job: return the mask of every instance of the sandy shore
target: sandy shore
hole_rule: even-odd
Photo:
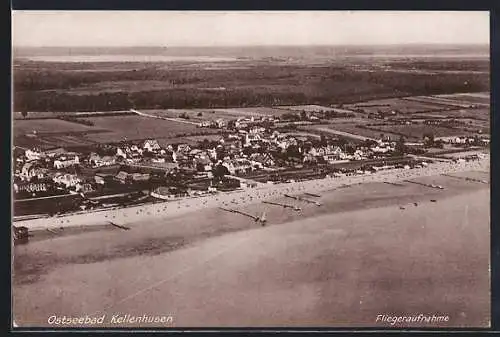
[[[449,322],[437,326],[484,327],[489,326],[489,185],[440,176],[426,178],[445,187],[443,191],[412,184],[401,187],[377,183],[368,183],[322,193],[323,206],[305,205],[301,213],[261,204],[239,205],[250,212],[267,209],[270,225],[262,228],[245,217],[210,208],[167,219],[152,218],[137,224],[129,232],[118,229],[50,239],[16,247],[17,260],[14,273],[14,317],[21,326],[46,326],[49,315],[90,315],[97,313],[106,315],[106,326],[115,326],[108,321],[115,313],[173,315],[176,327],[215,326],[328,326],[335,327],[358,326],[389,327],[384,323],[375,323],[377,315],[441,314],[450,316]],[[416,327],[437,327],[422,324]]]
[[[482,170],[489,170],[489,158],[485,160],[460,163],[435,163],[423,168],[406,170],[401,169],[382,171],[372,174],[353,176],[329,178],[283,184],[271,184],[245,190],[193,198],[188,198],[177,201],[169,202],[169,201],[130,207],[105,210],[85,213],[65,215],[56,217],[17,221],[13,224],[20,226],[24,226],[32,230],[48,228],[54,228],[80,226],[103,225],[111,221],[117,224],[125,224],[157,218],[166,218],[183,214],[199,209],[222,206],[236,206],[260,202],[288,193],[316,193],[347,185],[371,182],[394,182],[417,178],[423,176],[429,176],[467,171]]]

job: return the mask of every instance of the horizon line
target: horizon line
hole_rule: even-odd
[[[456,43],[426,42],[405,42],[403,43],[386,43],[364,44],[285,44],[259,44],[237,45],[173,45],[169,46],[163,45],[112,45],[113,46],[105,45],[70,45],[66,46],[60,45],[49,45],[45,46],[27,45],[17,45],[11,44],[12,48],[230,48],[253,47],[349,47],[372,46],[403,46],[418,45],[461,46],[490,46],[490,42],[478,42]]]

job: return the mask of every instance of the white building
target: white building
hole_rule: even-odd
[[[68,167],[79,164],[79,157],[76,155],[64,155],[55,160],[54,161],[54,168],[59,169],[67,168]]]
[[[146,140],[143,145],[143,149],[150,152],[154,152],[160,150],[161,148],[157,140],[151,139],[147,140]]]
[[[25,155],[28,161],[33,160],[38,160],[42,158],[43,157],[43,153],[38,149],[34,148],[35,149],[29,149],[25,151]]]

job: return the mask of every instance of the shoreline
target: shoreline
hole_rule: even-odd
[[[79,315],[105,308],[103,313],[122,312],[126,313],[161,312],[167,302],[169,311],[175,313],[176,324],[190,326],[194,324],[213,325],[249,324],[254,321],[264,323],[261,319],[272,319],[275,324],[294,317],[301,320],[316,319],[321,325],[338,324],[343,320],[366,326],[379,313],[384,303],[398,311],[433,312],[429,307],[449,313],[456,324],[480,324],[487,307],[481,299],[465,306],[454,296],[480,296],[487,293],[480,290],[487,281],[487,261],[483,256],[488,256],[487,235],[487,188],[476,186],[466,194],[454,194],[440,198],[438,204],[423,202],[402,212],[395,206],[401,202],[396,195],[391,198],[396,202],[381,207],[357,209],[353,212],[328,213],[296,218],[287,216],[275,226],[255,227],[248,220],[235,218],[240,223],[248,223],[247,229],[207,235],[202,223],[194,223],[195,215],[175,219],[171,226],[162,223],[146,224],[131,232],[115,231],[56,239],[21,248],[15,276],[17,280],[15,298],[16,317],[22,325],[34,326],[47,321],[47,314],[35,308],[42,307],[55,312],[62,309],[66,315]],[[233,221],[232,215],[220,220],[207,209],[207,220],[211,227],[224,227]],[[236,308],[254,308],[263,304],[263,312],[249,309],[244,322],[230,313]],[[306,306],[276,313],[276,308],[291,307],[297,296],[305,300]],[[206,307],[217,309],[218,314],[213,316],[202,310],[192,309],[198,301],[207,302]],[[349,309],[359,296],[362,316],[351,317]],[[360,198],[363,186],[358,186],[341,199]],[[228,292],[239,299],[232,303],[216,300]],[[431,291],[435,287],[453,300],[442,301]],[[83,285],[87,290],[90,284],[93,290],[85,293],[86,301],[77,300]],[[422,298],[402,289],[403,285],[417,289]],[[150,288],[155,291],[141,291],[136,301],[124,301],[139,291]],[[386,296],[388,282],[394,285],[391,298]],[[174,241],[196,235],[177,246]],[[472,276],[479,287],[468,287]],[[318,298],[315,290],[330,294]],[[472,255],[464,261],[464,248]],[[57,295],[62,290],[69,295],[62,297]],[[336,298],[333,307],[329,297]],[[367,289],[374,295],[365,296]],[[338,199],[329,195],[332,202]],[[346,289],[338,293],[334,289]],[[467,317],[459,315],[466,311]]]
[[[325,192],[340,187],[371,182],[387,182],[391,183],[421,177],[469,171],[489,171],[489,158],[481,160],[461,163],[438,163],[430,164],[426,167],[407,170],[403,169],[388,170],[366,175],[324,178],[291,183],[266,185],[249,189],[199,197],[181,199],[176,201],[160,201],[153,203],[132,206],[75,213],[55,217],[13,221],[13,225],[24,226],[31,230],[41,230],[49,228],[88,226],[97,226],[112,223],[120,224],[131,223],[149,218],[168,218],[180,215],[204,208],[239,206],[260,202],[289,193],[299,194]]]

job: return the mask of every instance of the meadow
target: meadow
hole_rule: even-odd
[[[37,133],[44,133],[77,132],[96,130],[93,127],[70,122],[58,119],[35,119],[31,120],[16,120],[13,124],[13,128],[14,134],[18,135],[36,132]]]

